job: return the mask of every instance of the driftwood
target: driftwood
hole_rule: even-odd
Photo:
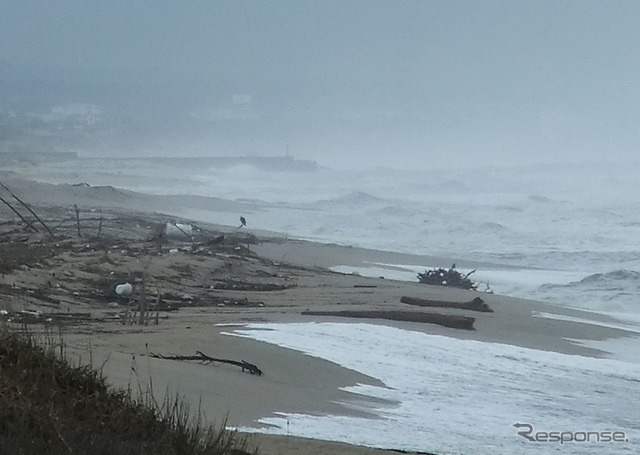
[[[77,205],[74,205],[74,207],[76,215],[76,220],[78,237],[81,237],[80,218],[79,215],[79,209]]]
[[[0,186],[3,188],[15,199],[33,215],[40,224],[46,229],[49,234],[53,237],[53,234],[49,227],[45,224],[39,216],[33,211],[31,207],[22,200],[15,195],[7,186],[0,182]]]
[[[444,301],[432,300],[403,296],[401,298],[401,302],[406,304],[423,307],[438,307],[462,309],[481,312],[494,312],[479,296],[470,301],[466,302],[460,302]]]
[[[426,323],[430,323],[452,328],[468,330],[474,330],[474,326],[475,318],[465,316],[423,312],[374,310],[370,311],[352,311],[347,310],[343,311],[306,311],[302,313],[303,315],[322,316],[332,316],[354,318],[360,318],[383,319],[400,321]]]
[[[211,239],[206,242],[207,245],[217,245],[223,242],[225,237],[224,234],[222,234]]]
[[[42,324],[56,323],[60,324],[66,322],[70,323],[75,322],[90,321],[92,318],[90,313],[86,313],[76,312],[72,313],[68,312],[60,312],[44,313],[37,311],[28,311],[8,312],[0,312],[0,320],[16,323],[33,324],[44,323]]]
[[[220,281],[212,285],[212,289],[221,290],[247,291],[252,292],[267,292],[285,290],[293,286],[289,285],[285,285],[270,283],[257,283],[238,281],[226,279],[228,280]]]
[[[196,355],[186,356],[182,355],[176,356],[167,356],[160,354],[150,353],[151,357],[169,360],[195,360],[206,364],[214,362],[224,363],[234,365],[240,367],[244,373],[247,370],[250,374],[255,375],[262,376],[263,372],[254,364],[247,362],[244,360],[238,361],[211,357],[205,354],[200,351],[196,351]]]
[[[100,237],[103,223],[103,219],[102,208],[100,211],[99,225],[97,234],[97,238],[99,241]]]
[[[39,232],[37,228],[29,221],[21,215],[19,211],[17,210],[7,201],[4,198],[0,197],[0,202],[1,202],[8,206],[20,219],[31,229],[35,232]]]
[[[418,279],[421,284],[446,286],[470,290],[476,290],[478,285],[470,280],[469,276],[475,272],[475,269],[465,275],[463,275],[455,269],[456,265],[454,263],[451,268],[447,270],[441,268],[428,270],[423,273],[418,273]]]

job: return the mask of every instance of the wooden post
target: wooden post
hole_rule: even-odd
[[[145,281],[144,277],[141,284],[140,305],[140,309],[139,322],[138,320],[139,325],[144,325],[145,323],[145,319],[147,310],[146,293],[146,288]]]
[[[102,208],[100,211],[99,228],[98,226],[97,240],[101,239],[100,238],[103,221]]]
[[[159,325],[159,309],[161,302],[161,291],[159,287],[157,289],[156,314],[155,315],[155,325]]]
[[[76,214],[76,218],[77,226],[78,237],[81,237],[80,221],[79,216],[79,209],[77,205],[74,205],[75,210]]]

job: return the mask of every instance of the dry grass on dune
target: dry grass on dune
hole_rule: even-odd
[[[160,404],[153,400],[151,393],[142,394],[143,398],[133,398],[131,391],[112,391],[98,371],[88,367],[73,367],[61,357],[65,350],[50,337],[42,344],[26,332],[15,332],[0,328],[0,453],[24,454],[144,454],[188,454],[235,455],[247,453],[246,441],[232,432],[205,425],[198,419],[192,418],[187,405],[180,398],[169,399]]]

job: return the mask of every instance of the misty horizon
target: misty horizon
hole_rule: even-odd
[[[640,116],[636,26],[640,8],[636,3],[568,2],[416,2],[331,2],[263,1],[171,3],[83,2],[11,2],[0,7],[0,112],[4,117],[35,112],[45,116],[64,106],[95,105],[92,128],[98,131],[94,142],[83,137],[83,150],[108,154],[173,155],[286,155],[315,160],[323,165],[421,167],[439,166],[486,167],[538,162],[634,161],[640,133],[636,127]],[[5,122],[0,144],[4,150],[14,145]]]

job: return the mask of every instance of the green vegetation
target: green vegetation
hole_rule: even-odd
[[[192,418],[187,405],[180,398],[170,399],[161,404],[156,403],[151,394],[143,394],[146,398],[134,399],[130,392],[112,390],[98,371],[90,367],[73,367],[61,357],[64,352],[61,343],[55,344],[50,337],[45,343],[38,343],[33,336],[25,332],[19,333],[0,327],[0,453],[21,455],[42,454],[107,454],[111,455],[142,454],[167,455],[172,454],[233,455],[246,454],[246,441],[235,433],[203,424],[199,418]]]

